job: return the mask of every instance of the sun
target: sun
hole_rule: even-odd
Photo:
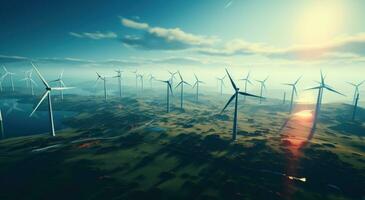
[[[333,39],[342,27],[344,18],[344,8],[343,4],[336,1],[316,1],[316,2],[300,11],[298,14],[299,15],[296,21],[295,20],[294,36],[296,44],[305,45],[316,45],[323,44],[327,42],[331,39]]]

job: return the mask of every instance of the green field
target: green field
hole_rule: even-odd
[[[60,109],[78,112],[76,116],[65,121],[70,128],[58,131],[56,137],[51,137],[47,134],[41,135],[11,138],[0,141],[0,199],[198,199],[360,199],[365,197],[365,124],[365,110],[360,109],[357,122],[350,122],[351,106],[343,104],[324,104],[318,126],[311,139],[297,149],[298,153],[293,152],[293,146],[290,142],[290,130],[301,131],[308,128],[284,127],[285,122],[290,118],[287,112],[288,106],[280,105],[279,101],[268,100],[261,106],[251,99],[245,102],[241,99],[239,103],[238,126],[238,140],[234,142],[230,141],[233,113],[231,108],[220,115],[220,111],[228,98],[209,95],[200,97],[204,103],[195,103],[192,96],[188,96],[184,110],[178,109],[179,97],[173,98],[172,113],[165,113],[165,95],[152,93],[144,96],[139,95],[121,99],[113,98],[106,103],[102,101],[102,97],[84,97],[69,95],[64,102],[54,101],[55,110]],[[306,178],[305,183],[295,178]]]

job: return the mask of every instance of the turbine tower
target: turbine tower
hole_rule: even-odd
[[[222,91],[223,87],[224,85],[225,87],[224,80],[226,76],[225,74],[222,78],[217,77],[218,83],[220,83],[220,94],[222,97],[223,91],[223,89]]]
[[[137,80],[139,78],[141,82],[141,89],[143,92],[144,86],[143,82],[144,78],[144,75],[140,74],[138,75],[137,76]]]
[[[255,80],[260,83],[260,96],[263,97],[263,89],[267,90],[266,89],[266,87],[265,83],[269,77],[268,76],[263,80]],[[261,104],[262,103],[262,99],[261,97],[259,103]]]
[[[152,84],[154,79],[155,80],[157,79],[151,74],[149,74],[149,80],[148,78],[150,85],[151,90],[152,88]]]
[[[237,130],[237,115],[238,97],[240,95],[249,96],[258,98],[262,98],[262,97],[251,94],[244,92],[240,92],[238,88],[236,86],[227,69],[225,69],[227,74],[229,78],[233,88],[235,92],[234,93],[228,101],[222,110],[221,113],[223,113],[223,112],[231,102],[232,102],[234,98],[235,100],[234,115],[232,133],[232,140],[234,141],[236,140]]]
[[[285,83],[283,84],[291,87],[292,87],[291,97],[289,111],[290,115],[292,112],[293,107],[294,101],[293,103],[294,99],[294,93],[297,96],[298,95],[296,87],[297,83],[299,82],[302,77],[301,75],[294,83]]]
[[[284,92],[283,97],[283,104],[287,103],[286,102],[286,92]]]
[[[4,127],[2,115],[2,112],[0,108],[0,125],[1,139],[4,139],[5,138]]]
[[[135,87],[137,91],[137,89],[138,75],[137,70],[136,69],[135,71],[131,72],[135,74]]]
[[[0,92],[2,92],[3,88],[2,87],[2,83],[4,79],[4,76],[1,76],[0,79]]]
[[[63,87],[65,87],[66,86],[63,81],[63,76],[64,70],[62,70],[62,71],[57,79],[56,79],[49,82],[58,82],[60,88]],[[60,90],[61,99],[62,101],[64,97],[63,94],[63,90]]]
[[[106,76],[102,76],[97,72],[96,71],[97,77],[96,83],[97,83],[99,79],[103,80],[104,94],[104,98],[106,102],[107,100],[107,92],[106,79],[107,77]]]
[[[250,73],[249,71],[245,78],[239,80],[242,80],[244,83],[244,92],[247,92],[247,87],[248,83],[252,85],[253,85],[251,81],[249,80],[250,74]],[[246,100],[246,96],[244,96],[244,100]]]
[[[167,91],[166,95],[167,93],[166,102],[166,110],[168,114],[170,111],[170,91],[172,96],[173,95],[172,86],[171,82],[170,84],[170,79],[166,81],[158,80],[164,83],[166,83],[167,87]]]
[[[204,82],[199,80],[197,76],[194,74],[196,80],[193,86],[193,88],[196,87],[196,102],[198,102],[199,98],[199,87],[200,83],[203,83],[204,85]]]
[[[71,89],[73,87],[50,87],[50,86],[43,76],[41,74],[33,63],[32,64],[32,65],[39,77],[45,86],[45,91],[42,97],[37,105],[30,115],[30,117],[32,116],[44,100],[47,96],[48,98],[48,106],[50,125],[50,132],[52,136],[55,136],[55,132],[53,115],[52,104],[51,91],[56,90],[56,91],[59,90]]]
[[[323,75],[322,71],[320,71],[321,78],[321,82],[319,82],[319,86],[317,86],[312,88],[306,89],[309,90],[318,90],[318,93],[316,105],[314,119],[313,127],[312,128],[312,132],[316,129],[317,121],[320,111],[322,101],[324,90],[325,89],[329,90],[330,91],[341,95],[344,96],[343,94],[335,90],[331,87],[325,83],[325,79]]]
[[[123,70],[122,72],[120,69],[114,71],[117,72],[117,75],[112,78],[118,78],[119,93],[119,97],[122,98],[122,74]]]
[[[355,119],[356,114],[357,110],[359,97],[359,93],[357,93],[354,105],[352,117],[352,121],[356,120]]]
[[[352,103],[355,104],[355,102],[357,94],[359,94],[359,88],[365,81],[365,80],[357,84],[350,82],[346,82],[349,84],[355,87],[353,98],[353,99]]]
[[[8,76],[9,76],[11,84],[12,89],[13,93],[15,90],[14,90],[13,75],[15,75],[15,73],[9,72],[5,66],[3,66],[3,68],[5,72],[1,78],[3,79]]]
[[[183,94],[184,84],[190,85],[191,86],[190,84],[183,80],[183,79],[179,71],[178,72],[180,79],[180,81],[176,87],[175,88],[177,88],[179,86],[181,86],[180,91],[181,95],[180,96],[181,101],[180,102],[180,108],[183,109]]]

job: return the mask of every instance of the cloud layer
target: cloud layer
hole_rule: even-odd
[[[212,46],[218,41],[216,37],[211,37],[193,34],[182,31],[180,28],[172,28],[152,27],[148,24],[134,21],[130,19],[121,18],[121,23],[123,26],[128,28],[142,31],[141,35],[127,35],[123,37],[122,42],[127,45],[138,48],[150,50],[175,50],[184,49],[196,47]]]
[[[223,47],[219,48],[203,48],[198,50],[198,52],[204,54],[214,56],[224,56],[247,55],[259,55],[271,58],[275,58],[291,60],[307,60],[328,59],[333,58],[352,59],[363,60],[358,58],[365,56],[365,33],[357,35],[337,38],[329,42],[324,44],[295,46],[284,48],[277,48],[269,45],[258,43],[252,43],[239,39],[233,40],[226,43]]]
[[[86,38],[95,40],[106,39],[114,39],[118,37],[116,33],[112,32],[107,32],[103,33],[98,31],[96,32],[82,32],[84,33],[69,32],[69,36],[70,35],[74,37],[81,38]]]

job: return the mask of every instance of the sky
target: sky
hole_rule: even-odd
[[[28,65],[31,59],[45,67],[51,68],[70,67],[74,69],[89,67],[116,67],[123,68],[132,67],[156,72],[164,77],[167,69],[179,69],[191,78],[193,73],[199,73],[206,79],[222,75],[224,67],[230,69],[237,79],[249,71],[251,71],[255,79],[262,79],[269,75],[274,88],[279,88],[281,82],[293,81],[302,74],[304,85],[314,85],[313,80],[319,78],[320,68],[332,79],[328,79],[332,85],[346,91],[351,91],[351,87],[345,84],[345,81],[359,82],[364,78],[365,48],[365,2],[358,0],[279,0],[275,1],[253,0],[131,0],[119,1],[115,0],[105,1],[98,0],[62,1],[36,0],[32,1],[2,0],[0,4],[0,62],[11,68]]]

